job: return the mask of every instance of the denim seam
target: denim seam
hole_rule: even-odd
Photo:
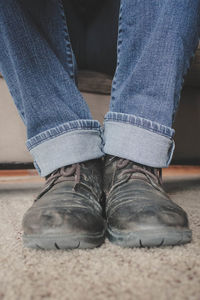
[[[116,116],[114,112],[109,112],[107,115],[111,114],[111,116],[105,116],[105,120],[120,121],[133,124],[134,125],[138,125],[145,126],[145,123],[148,123],[149,126],[149,123],[151,127],[149,128],[154,129],[153,127],[157,127],[159,132],[163,133],[168,131],[170,132],[174,132],[174,130],[166,126],[141,117],[133,115],[129,115],[122,113],[117,113],[118,117],[118,119]],[[122,119],[121,117],[122,115]]]
[[[108,120],[110,121],[106,121],[106,123],[112,122],[128,124],[134,126],[138,127],[142,129],[147,130],[151,132],[155,133],[170,139],[172,140],[172,137],[158,131],[154,130],[150,128],[147,128],[147,127],[136,124],[130,123],[131,122],[112,120]]]
[[[125,114],[126,113],[108,112],[105,117],[105,122],[109,121],[118,122],[134,125],[160,134],[171,138],[173,137],[175,130],[171,128],[167,127],[163,125],[144,118],[142,118],[138,116]]]
[[[101,145],[100,147],[102,152],[104,152],[103,149],[105,145],[104,134],[104,127],[102,127],[104,126],[100,127],[100,131]]]
[[[117,48],[117,64],[115,73],[112,84],[111,97],[110,107],[111,111],[114,105],[115,96],[113,94],[116,89],[116,85],[117,81],[116,79],[118,72],[118,68],[120,59],[119,58],[120,50],[122,42],[122,10],[123,7],[122,0],[120,0],[120,6],[118,22],[118,31]]]
[[[54,136],[49,137],[42,140],[34,143],[34,144],[29,146],[28,144],[29,140],[27,143],[28,150],[31,150],[41,144],[48,141],[58,137],[65,134],[70,133],[74,131],[82,130],[86,131],[88,132],[82,132],[84,133],[82,134],[87,133],[89,132],[87,131],[93,132],[91,131],[96,132],[100,135],[100,130],[90,129],[80,128],[76,128],[78,129],[74,129],[67,131],[63,131],[63,132],[58,134]]]
[[[66,42],[66,52],[67,58],[66,56],[66,61],[68,61],[68,68],[70,65],[70,71],[69,73],[71,78],[75,81],[75,68],[73,60],[72,50],[70,38],[68,30],[66,18],[63,5],[62,0],[59,0],[58,2],[62,18],[63,22],[63,26],[64,38]]]
[[[197,39],[197,44],[195,46],[190,58],[185,62],[185,69],[182,76],[179,81],[177,85],[179,86],[178,90],[181,91],[182,90],[185,79],[185,77],[187,74],[191,66],[192,59],[194,58],[195,54],[199,44],[200,39],[198,36]],[[173,115],[172,117],[174,121],[175,117],[180,100],[181,94],[179,91],[175,97],[174,102],[174,106]]]
[[[31,141],[31,139],[26,142],[27,147],[29,151],[31,150],[42,143],[50,140],[65,134],[68,133],[69,133],[80,130],[86,131],[90,131],[91,133],[91,131],[96,132],[100,135],[101,135],[100,130],[100,128],[95,129],[93,128],[94,129],[84,128],[75,128],[73,129],[61,132],[53,136],[48,137],[44,138],[43,138],[39,141]],[[33,139],[36,137],[31,138]]]
[[[41,175],[41,170],[36,161],[35,159],[33,162],[33,164],[37,171],[38,171],[39,175]]]
[[[171,147],[169,149],[169,157],[167,163],[167,167],[169,165],[172,159],[175,147],[175,143],[173,139],[171,145]]]
[[[32,139],[36,138],[34,137],[26,142],[26,145],[29,151],[31,150],[42,143],[43,143],[50,140],[65,134],[80,130],[90,132],[88,131],[93,132],[97,132],[100,136],[101,138],[101,132],[100,128],[95,129],[93,128],[94,129],[84,128],[76,128],[75,130],[75,128],[67,131],[65,131],[61,132],[53,136],[49,136],[48,138],[47,135],[45,139],[45,137],[40,140],[36,141],[32,140]]]

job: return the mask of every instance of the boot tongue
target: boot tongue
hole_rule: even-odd
[[[147,176],[154,177],[154,180],[161,182],[161,169],[156,168],[140,164],[127,159],[109,155],[106,159],[106,165],[108,166],[111,164],[116,164],[116,168],[118,171],[119,178],[118,179],[121,177],[121,174],[125,175],[126,174],[130,176],[130,173],[132,178],[134,177],[146,178]]]
[[[122,158],[115,156],[107,154],[106,154],[103,159],[104,159],[104,166],[108,166],[112,164],[116,163],[121,159],[122,161]]]
[[[158,176],[159,172],[159,169],[152,167],[144,165],[131,161],[127,159],[120,159],[117,164],[117,167],[120,168],[131,169],[133,170],[137,173],[139,173],[147,171],[147,173],[151,172],[154,176]],[[139,171],[137,172],[135,171]]]
[[[121,184],[119,183],[123,181],[127,181],[131,178],[136,179],[141,179],[152,183],[153,181],[157,185],[161,185],[162,184],[161,173],[160,169],[155,168],[144,165],[139,164],[127,159],[121,158],[114,156],[110,155],[106,155],[104,159],[105,164],[104,181],[105,190],[109,190],[110,187],[115,185]]]
[[[56,170],[48,176],[46,183],[47,185],[53,181],[56,182],[66,180],[74,180],[78,183],[80,180],[80,164],[76,163],[77,164],[74,164],[60,168]]]
[[[142,179],[149,182],[150,183],[155,186],[161,186],[163,185],[162,180],[162,169],[151,167],[144,165],[139,164],[129,160],[124,159],[120,159],[122,160],[118,162],[118,166],[119,170],[121,168],[119,171],[119,175],[121,171],[121,174],[129,176],[128,178],[137,179]]]
[[[36,199],[36,201],[49,190],[56,184],[60,182],[67,181],[74,181],[75,183],[75,185],[80,182],[80,164],[76,163],[71,165],[62,167],[57,169],[45,177],[46,181],[45,186]]]

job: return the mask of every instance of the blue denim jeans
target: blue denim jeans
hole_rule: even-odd
[[[88,107],[76,84],[77,64],[72,48],[62,1],[58,0],[8,0],[0,2],[0,71],[4,77],[20,114],[27,128],[27,146],[34,159],[35,166],[41,176],[46,176],[59,167],[91,159],[102,157],[105,153],[129,159],[136,162],[154,167],[167,167],[171,160],[174,148],[172,123],[179,101],[184,76],[187,71],[198,44],[200,29],[200,0],[165,0],[161,1],[137,0],[121,0],[118,23],[117,56],[117,63],[112,85],[110,108],[106,115],[103,127],[97,120],[93,120]]]

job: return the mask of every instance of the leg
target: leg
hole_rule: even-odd
[[[108,223],[108,236],[111,241],[125,247],[173,245],[183,244],[191,241],[191,232],[188,225],[187,214],[182,208],[172,202],[162,187],[161,176],[161,167],[166,167],[170,162],[174,148],[172,123],[179,99],[184,76],[189,66],[190,59],[193,55],[198,43],[200,28],[200,1],[176,1],[172,0],[154,1],[121,0],[121,5],[119,21],[118,50],[118,60],[117,67],[113,82],[110,110],[105,117],[105,144],[104,151],[108,154],[105,159],[104,188],[107,195],[106,206],[106,212]]]
[[[101,160],[96,159],[103,155],[101,148],[101,133],[99,121],[92,120],[88,107],[85,102],[75,84],[75,63],[67,29],[62,1],[54,0],[9,0],[0,4],[0,69],[6,80],[16,104],[27,127],[28,140],[27,145],[35,159],[36,166],[41,175],[46,177],[45,187],[35,200],[33,205],[25,214],[23,220],[23,238],[25,245],[29,247],[46,249],[85,248],[90,248],[100,245],[104,239],[105,225],[102,216],[102,209],[100,203],[102,191],[101,186]]]
[[[105,117],[105,143],[104,152],[110,154],[117,155],[147,165],[157,167],[164,167],[168,166],[171,160],[174,147],[172,138],[174,131],[171,127],[175,112],[177,108],[184,76],[189,66],[190,59],[193,55],[198,44],[200,21],[199,13],[200,5],[200,1],[177,1],[167,0],[158,2],[145,0],[142,1],[122,0],[121,4],[119,20],[118,47],[118,60],[117,67],[113,81],[110,110]]]
[[[33,156],[35,161],[35,165],[41,176],[45,176],[61,166],[70,164],[99,157],[103,155],[101,148],[101,136],[100,125],[98,121],[92,120],[88,107],[76,86],[75,81],[75,69],[76,71],[75,59],[72,51],[66,24],[62,2],[54,0],[46,1],[9,0],[0,4],[0,34],[1,38],[0,49],[0,69],[6,81],[20,113],[27,127],[27,146]]]

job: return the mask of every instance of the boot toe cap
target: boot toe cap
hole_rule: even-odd
[[[50,233],[59,234],[59,233],[66,234],[75,234],[93,233],[102,232],[104,228],[104,223],[103,219],[100,215],[96,215],[84,209],[74,208],[50,207],[52,208],[40,208],[38,209],[34,208],[28,210],[24,216],[22,224],[25,235],[38,234],[52,234]]]

